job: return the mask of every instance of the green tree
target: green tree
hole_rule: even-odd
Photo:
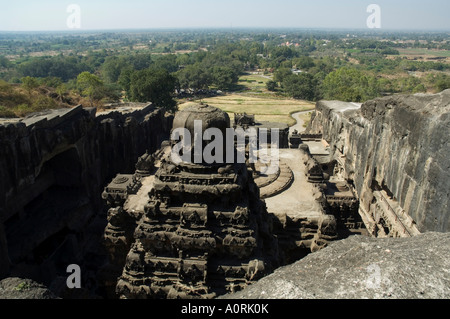
[[[19,73],[25,76],[37,77],[41,78],[48,77],[56,77],[61,78],[64,82],[77,77],[77,75],[84,71],[91,71],[92,67],[89,67],[85,62],[81,60],[81,57],[61,56],[57,56],[50,58],[34,58],[19,65],[17,69]]]
[[[127,67],[122,70],[118,79],[118,83],[122,89],[126,92],[127,97],[130,98],[129,93],[130,95],[130,90],[131,78],[132,74],[136,71],[130,66],[128,67]]]
[[[28,94],[31,95],[31,92],[38,87],[39,87],[39,80],[33,77],[27,76],[25,77],[21,78],[22,86],[26,91],[27,89]]]
[[[101,81],[99,77],[86,71],[79,74],[77,78],[77,87],[81,92],[82,95],[88,97],[90,102],[91,106],[93,106],[93,101],[102,99],[104,96],[104,86],[103,81]]]
[[[151,56],[151,54],[140,53],[129,57],[128,60],[131,64],[135,70],[141,70],[149,68],[152,64],[153,62]]]
[[[167,70],[170,73],[176,72],[178,69],[177,56],[174,54],[170,54],[166,55],[162,55],[155,59],[154,64],[154,68],[159,68]]]
[[[316,99],[316,89],[317,83],[313,75],[306,73],[302,73],[298,75],[292,74],[285,78],[284,77],[283,85],[285,92],[290,96],[294,98],[307,100],[312,101]]]
[[[293,59],[293,63],[296,67],[300,69],[305,70],[309,69],[315,66],[314,60],[311,57],[307,56],[303,56]]]
[[[131,75],[130,82],[130,89],[129,96],[132,101],[143,102],[151,102],[160,107],[164,107],[172,111],[176,111],[177,102],[173,99],[174,92],[178,85],[178,80],[166,70],[162,69],[151,69],[136,71]]]
[[[190,55],[187,53],[183,53],[185,54],[179,55],[177,56],[176,63],[181,66],[190,64]]]
[[[412,93],[425,93],[427,91],[424,85],[424,84],[421,83],[419,84],[412,89]]]
[[[277,82],[273,81],[274,80],[269,80],[266,84],[266,88],[270,91],[276,91],[276,89],[278,86]]]
[[[271,57],[275,60],[279,60],[281,62],[284,60],[293,58],[294,57],[298,55],[298,53],[293,49],[289,47],[283,46],[285,47],[279,47],[277,46],[272,49],[270,53]]]
[[[210,73],[202,67],[200,63],[195,63],[197,64],[187,66],[183,69],[177,72],[176,74],[181,88],[187,89],[191,89],[195,90],[208,88],[212,83],[213,79]]]
[[[278,68],[274,73],[274,81],[278,83],[283,83],[284,79],[289,76],[292,75],[292,72],[290,68]]]
[[[16,117],[15,113],[10,109],[4,106],[0,105],[0,117],[7,118],[12,118]]]
[[[12,66],[11,62],[5,57],[4,56],[0,56],[0,67],[4,68],[8,68]]]
[[[217,87],[217,88],[221,90],[225,90],[229,89],[235,84],[238,82],[239,76],[235,71],[233,68],[225,66],[217,66],[212,68],[212,72],[213,82]]]
[[[328,74],[323,81],[321,89],[325,99],[333,100],[333,99],[351,102],[361,102],[375,97],[379,95],[378,91],[379,91],[376,78],[363,74],[359,69],[348,67],[343,67]]]
[[[420,92],[421,89],[423,89],[421,85],[422,84],[420,79],[416,77],[412,76],[410,76],[406,78],[401,78],[397,80],[398,88],[397,86],[397,91],[403,93],[415,93]]]
[[[67,86],[64,84],[59,84],[55,89],[56,94],[57,94],[59,99],[62,104],[63,101],[63,97],[64,95],[67,91]]]
[[[57,107],[57,102],[51,98],[47,96],[40,96],[33,100],[31,107],[33,111],[42,111],[48,109],[52,109]]]
[[[46,78],[41,78],[39,81],[41,85],[49,87],[55,88],[62,84],[63,83],[61,79],[56,77],[44,77]]]
[[[101,74],[103,79],[108,83],[116,83],[118,80],[121,73],[123,69],[127,68],[130,64],[124,59],[126,58],[113,56],[111,57],[107,57],[105,61],[101,67]]]
[[[427,76],[427,80],[432,87],[438,92],[440,92],[449,88],[450,88],[450,76],[447,75],[443,73],[439,73],[435,74],[430,74]]]
[[[445,75],[445,76],[440,79],[436,81],[435,86],[436,90],[439,92],[440,92],[449,88],[450,88],[450,77]]]

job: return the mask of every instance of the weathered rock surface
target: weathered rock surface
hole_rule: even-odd
[[[222,298],[235,299],[351,299],[407,299],[411,298],[442,299],[450,298],[450,233],[425,233],[414,237],[406,238],[371,238],[363,236],[352,236],[346,239],[332,243],[327,247],[317,252],[310,254],[296,263],[277,269],[274,273],[263,278],[256,283],[237,293],[223,296]]]
[[[428,231],[450,231],[449,207],[450,171],[450,89],[437,94],[396,95],[372,100],[361,105],[336,101],[321,101],[317,103],[316,109],[308,129],[308,133],[322,133],[325,140],[329,143],[331,157],[341,165],[346,179],[351,181],[360,200],[360,212],[370,233],[376,236],[406,236]]]
[[[57,297],[47,288],[43,285],[35,282],[33,280],[14,277],[10,277],[0,281],[0,299],[56,299]]]
[[[148,150],[152,152],[159,148],[161,141],[168,137],[174,116],[165,116],[165,112],[148,105],[132,108],[121,108],[98,114],[95,109],[85,109],[80,106],[70,109],[60,109],[41,113],[22,119],[0,121],[0,277],[13,276],[30,278],[49,286],[57,276],[66,276],[66,266],[74,263],[80,265],[86,283],[93,278],[103,257],[100,242],[106,222],[106,214],[101,197],[102,187],[119,171],[134,171],[136,159]]]

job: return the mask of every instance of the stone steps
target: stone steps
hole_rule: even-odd
[[[272,197],[279,194],[285,190],[290,187],[294,179],[293,172],[286,163],[280,162],[279,172],[277,178],[273,180],[270,184],[260,187],[260,195],[261,199]]]

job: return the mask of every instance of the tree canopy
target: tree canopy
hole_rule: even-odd
[[[316,90],[317,86],[317,82],[312,74],[305,73],[301,73],[297,75],[296,74],[292,74],[284,78],[283,83],[283,87],[285,88],[285,92],[290,96],[294,98],[303,99],[313,101],[316,99],[317,94]]]
[[[77,78],[77,86],[80,91],[82,95],[88,97],[92,106],[94,100],[99,100],[104,97],[104,86],[103,81],[101,81],[99,77],[86,71],[79,74]]]
[[[152,102],[157,106],[166,108],[169,110],[176,110],[177,103],[173,97],[175,90],[178,85],[177,79],[166,70],[160,69],[150,68],[133,72],[130,77],[130,83],[128,95],[132,101],[143,102]]]
[[[378,94],[378,84],[376,78],[364,74],[358,69],[350,67],[343,67],[328,74],[323,81],[322,88],[325,100],[326,99],[334,100],[333,99],[351,102],[361,102],[376,97]]]

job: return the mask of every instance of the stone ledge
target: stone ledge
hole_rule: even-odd
[[[450,267],[450,233],[425,233],[414,237],[406,238],[387,238],[379,239],[362,236],[352,236],[346,239],[332,243],[327,247],[317,252],[310,254],[296,263],[277,269],[274,273],[267,276],[242,291],[220,297],[224,299],[446,299],[450,298],[450,275],[447,271]]]

